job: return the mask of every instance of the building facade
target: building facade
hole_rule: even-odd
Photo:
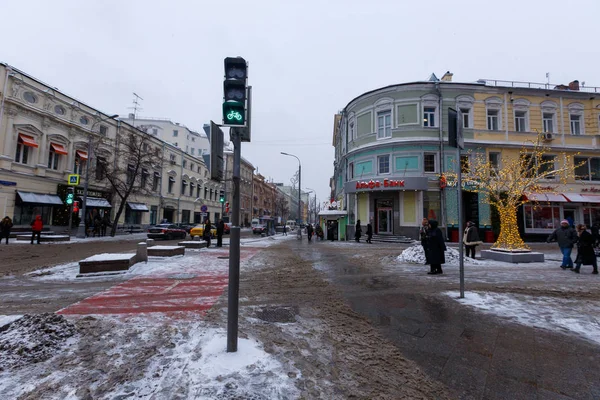
[[[240,167],[240,223],[244,226],[249,226],[252,218],[252,203],[254,166],[242,156]],[[232,183],[233,171],[233,166],[234,156],[232,151],[225,150],[223,155],[224,159],[224,179],[225,203],[230,205],[228,214],[225,214],[225,218],[228,218],[231,222],[231,204],[233,187]]]
[[[202,159],[191,156],[181,149],[139,130],[123,121],[114,118],[69,96],[13,67],[0,63],[0,212],[13,217],[15,225],[28,226],[34,215],[41,215],[45,225],[61,230],[68,228],[69,210],[65,203],[68,175],[75,174],[80,175],[80,183],[74,187],[76,200],[83,206],[83,189],[87,168],[96,165],[102,157],[89,154],[90,143],[101,139],[114,140],[132,134],[149,136],[149,146],[160,149],[161,167],[154,171],[144,171],[145,179],[152,179],[152,194],[130,196],[118,223],[145,226],[165,220],[172,222],[200,222],[203,209],[210,218],[218,218],[221,211],[218,195],[220,184],[210,180],[208,171]],[[89,173],[87,211],[102,214],[108,213],[114,219],[116,209],[120,206],[119,198],[101,175]],[[109,153],[102,162],[126,162],[126,160],[111,160]]]
[[[577,178],[562,186],[557,178],[547,180],[548,188],[557,194],[523,193],[533,202],[522,207],[519,213],[519,226],[524,237],[532,240],[544,238],[565,218],[590,225],[600,222],[600,196],[593,196],[596,191],[600,192],[600,142],[598,138],[600,122],[600,88],[580,87],[577,81],[562,85],[486,80],[469,83],[452,82],[452,74],[448,73],[439,81],[434,75],[427,81],[391,85],[362,94],[351,101],[334,119],[333,143],[335,147],[334,172],[332,182],[332,197],[342,210],[347,210],[348,237],[353,235],[353,226],[359,219],[364,226],[370,220],[377,234],[407,235],[416,238],[421,218],[438,219],[451,238],[458,239],[458,196],[462,196],[464,222],[473,221],[483,231],[492,231],[493,211],[477,193],[469,190],[468,174],[462,188],[440,185],[440,176],[448,171],[457,171],[457,149],[448,146],[448,108],[461,111],[465,148],[460,155],[460,163],[467,166],[476,153],[484,153],[491,164],[518,152],[526,141],[535,141],[541,131],[557,168],[563,165],[558,153],[565,152],[575,157],[575,164],[585,159],[585,166],[576,169]]]

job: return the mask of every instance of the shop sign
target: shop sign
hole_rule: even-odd
[[[17,184],[17,182],[8,181],[0,180],[0,185],[5,186],[16,186]]]
[[[462,188],[473,187],[477,187],[481,184],[477,181],[473,180],[462,180],[461,183]],[[447,181],[446,184],[447,187],[457,187],[458,182],[456,180],[452,181]]]
[[[600,192],[600,188],[595,187],[592,187],[588,188],[582,188],[582,192]]]
[[[352,193],[370,191],[383,191],[406,190],[428,190],[429,180],[427,177],[399,177],[395,178],[391,177],[389,178],[377,179],[373,179],[366,181],[349,181],[344,184],[344,189],[345,193]]]
[[[387,188],[388,187],[405,187],[405,180],[393,180],[383,179],[383,183],[378,180],[374,181],[373,179],[368,182],[364,181],[356,181],[356,189],[371,189],[383,187]]]

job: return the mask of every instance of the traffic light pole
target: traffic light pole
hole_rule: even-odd
[[[69,207],[69,213],[68,230],[68,235],[70,238],[71,234],[72,224],[73,206],[73,202]]]
[[[238,128],[230,128],[230,134],[234,149],[234,156],[232,180],[232,200],[231,205],[232,211],[231,220],[232,224],[230,232],[229,272],[228,291],[228,311],[227,334],[227,352],[237,352],[238,332],[239,296],[240,262],[240,176],[241,154],[241,136]]]

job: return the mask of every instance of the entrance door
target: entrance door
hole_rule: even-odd
[[[378,234],[391,234],[393,231],[393,221],[392,216],[393,208],[378,208]]]
[[[577,214],[577,209],[563,207],[563,219],[564,219],[568,220],[570,224],[575,225],[580,222]]]

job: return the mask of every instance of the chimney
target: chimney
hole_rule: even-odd
[[[577,80],[573,80],[575,81],[570,82],[568,86],[569,88],[569,90],[575,91],[579,91],[579,81]]]
[[[448,82],[452,82],[453,73],[452,73],[449,71],[448,71],[442,76],[441,81]]]

